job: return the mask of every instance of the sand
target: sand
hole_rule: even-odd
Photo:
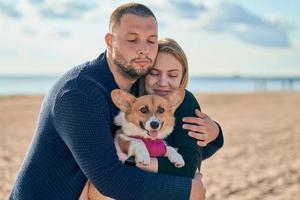
[[[202,172],[204,176],[203,180],[207,190],[207,199],[212,200],[296,200],[300,199],[300,93],[291,92],[287,93],[259,93],[237,94],[200,94],[196,96],[201,103],[203,111],[208,114],[222,125],[225,139],[225,146],[215,155],[203,163]],[[32,138],[42,98],[43,97],[0,97],[0,199],[7,199],[18,170]]]

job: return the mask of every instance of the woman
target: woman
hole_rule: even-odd
[[[170,136],[166,138],[167,143],[172,146],[178,148],[178,152],[183,156],[185,162],[185,166],[181,168],[177,168],[165,157],[151,158],[151,164],[147,166],[137,163],[137,167],[144,170],[153,172],[173,175],[178,176],[193,177],[198,167],[200,171],[201,161],[213,155],[223,144],[223,135],[220,126],[209,118],[206,114],[200,112],[200,107],[195,97],[190,92],[186,90],[184,99],[182,103],[177,109],[175,113],[176,123],[174,130]],[[158,54],[153,68],[149,74],[145,77],[140,79],[140,94],[154,94],[164,96],[179,88],[186,88],[188,80],[188,63],[184,52],[177,42],[172,39],[167,38],[165,39],[159,40]],[[109,199],[109,198],[102,196],[88,181],[81,196],[81,199]]]

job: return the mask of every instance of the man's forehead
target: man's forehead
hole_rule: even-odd
[[[157,24],[155,18],[151,16],[143,16],[131,14],[125,14],[121,17],[120,22],[120,23],[117,28],[125,29],[128,30],[127,33],[136,34],[137,34],[142,31],[145,32],[153,32],[154,35],[157,35]]]
[[[126,32],[126,36],[131,37],[138,37],[140,33],[138,32]],[[150,38],[157,39],[157,37],[158,37],[156,33],[152,33],[154,34],[149,34],[148,37]]]
[[[152,16],[144,16],[135,14],[127,13],[128,14],[124,14],[120,19],[120,23],[121,22],[125,20],[129,20],[127,19],[131,20],[134,19],[136,19],[132,21],[134,22],[136,20],[146,20],[144,19],[152,20],[155,25],[156,23],[156,19]]]

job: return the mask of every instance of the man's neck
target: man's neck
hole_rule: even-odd
[[[107,55],[106,56],[109,68],[112,73],[115,80],[120,89],[122,89],[126,91],[130,92],[130,90],[132,86],[137,79],[132,79],[123,75],[120,70],[118,66],[114,63],[112,57],[107,52]]]

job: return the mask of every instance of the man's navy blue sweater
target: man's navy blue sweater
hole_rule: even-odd
[[[116,199],[132,200],[155,199],[189,199],[191,184],[191,178],[170,176],[161,174],[155,174],[142,171],[136,168],[123,165],[118,159],[114,145],[113,133],[116,131],[112,122],[118,111],[111,101],[110,92],[118,87],[109,69],[104,53],[96,59],[74,68],[61,77],[45,98],[39,116],[38,123],[34,137],[18,175],[10,196],[11,200],[40,199],[78,199],[84,185],[88,178],[101,193]]]

